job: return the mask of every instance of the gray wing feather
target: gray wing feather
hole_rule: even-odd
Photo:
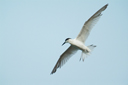
[[[76,47],[71,45],[60,57],[57,62],[51,73],[52,74],[56,72],[57,68],[61,68],[72,55],[77,52],[78,48],[76,48]]]
[[[84,43],[86,40],[88,36],[89,35],[92,28],[98,21],[101,15],[102,15],[101,12],[105,10],[107,8],[108,4],[107,4],[100,9],[86,21],[83,26],[82,29],[78,35],[76,39],[82,41]]]

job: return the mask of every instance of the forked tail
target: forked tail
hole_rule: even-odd
[[[96,46],[97,45],[92,45],[94,44],[87,46],[91,51],[87,53],[86,53],[82,51],[81,57],[80,60],[82,59],[84,61],[85,58],[88,57]]]

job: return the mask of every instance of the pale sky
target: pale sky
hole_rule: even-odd
[[[0,64],[0,85],[128,85],[128,1],[126,0],[82,0],[22,0],[2,0],[0,3]],[[78,34],[82,27],[85,21],[90,18],[93,14],[107,3],[109,4],[108,8],[104,11],[102,16],[98,22],[93,28],[85,44],[86,45],[93,44],[97,46],[92,53],[88,58],[86,58],[84,62],[79,62],[81,55],[81,51],[79,51],[69,59],[65,65],[61,68],[57,70],[56,74],[50,75],[50,74],[59,57],[70,45],[68,44],[61,46],[66,38],[75,38]]]

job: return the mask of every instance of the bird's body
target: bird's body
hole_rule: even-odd
[[[76,39],[69,39],[67,42],[76,47],[80,50],[86,52],[90,52],[91,51],[87,46],[86,47],[84,43]]]
[[[92,28],[96,23],[98,21],[102,14],[100,13],[103,11],[107,8],[108,4],[107,4],[100,9],[86,21],[83,26],[80,32],[76,38],[75,39],[67,38],[63,44],[62,45],[66,44],[64,43],[69,43],[71,46],[61,55],[56,64],[51,73],[52,74],[56,72],[57,68],[61,68],[71,56],[79,50],[83,51],[82,52],[82,54],[80,60],[82,59],[84,62],[85,57],[87,57],[92,51],[96,46],[94,45],[85,46],[84,44],[86,40],[89,35]]]

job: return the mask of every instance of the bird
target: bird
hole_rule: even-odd
[[[79,50],[83,51],[82,52],[80,59],[81,61],[81,58],[84,62],[84,59],[88,56],[89,56],[92,51],[96,46],[97,45],[92,45],[94,44],[88,46],[84,46],[86,45],[84,44],[89,35],[91,30],[93,27],[97,22],[102,15],[101,13],[107,8],[108,4],[105,5],[101,8],[86,21],[83,26],[77,37],[75,39],[67,38],[65,40],[63,44],[62,43],[62,47],[65,43],[69,43],[70,45],[68,49],[63,53],[62,54],[58,60],[51,73],[52,74],[56,72],[58,68],[60,68],[66,63],[69,58]]]

